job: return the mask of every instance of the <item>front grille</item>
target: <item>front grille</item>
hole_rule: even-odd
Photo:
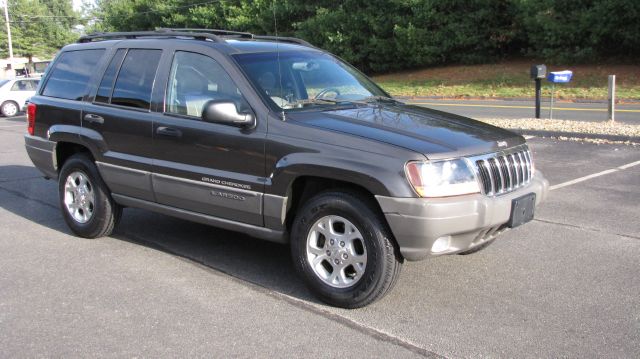
[[[529,183],[533,175],[533,167],[532,158],[529,149],[525,146],[521,146],[513,149],[487,155],[475,157],[473,160],[484,195],[495,196],[511,192]]]

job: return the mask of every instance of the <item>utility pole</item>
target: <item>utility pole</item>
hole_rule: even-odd
[[[13,56],[12,41],[10,25],[9,21],[8,8],[8,0],[1,0],[4,6],[5,22],[6,22],[7,32],[8,41],[9,57],[10,59],[9,64],[11,71],[11,78],[15,77],[14,60]]]

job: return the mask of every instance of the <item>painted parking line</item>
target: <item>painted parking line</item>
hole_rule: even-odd
[[[550,190],[554,190],[565,187],[585,181],[590,179],[617,172],[622,171],[635,166],[640,165],[640,161],[637,161],[627,164],[614,168],[606,170],[578,178],[565,182],[555,185],[549,187]]]
[[[4,128],[21,127],[25,127],[25,124],[18,124],[16,125],[0,125],[0,128]]]
[[[445,103],[421,102],[406,102],[407,104],[416,105],[442,106],[461,107],[473,107],[496,108],[525,109],[535,109],[535,106],[504,105],[496,105],[474,104],[467,104]],[[553,110],[567,111],[606,112],[609,110],[605,108],[592,108],[558,107],[554,107]],[[616,113],[617,112],[640,113],[640,109],[637,110],[633,109],[616,109]]]

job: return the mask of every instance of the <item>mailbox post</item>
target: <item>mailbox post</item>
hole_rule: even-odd
[[[552,119],[553,104],[555,87],[555,83],[567,83],[571,81],[573,73],[569,70],[563,70],[565,71],[550,72],[548,76],[547,75],[547,80],[552,83],[552,89],[550,107],[550,119]]]
[[[541,97],[541,80],[546,77],[546,66],[543,64],[539,65],[534,65],[531,67],[530,74],[531,78],[535,81],[535,118],[540,119]]]

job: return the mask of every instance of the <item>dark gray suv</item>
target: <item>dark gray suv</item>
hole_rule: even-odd
[[[384,296],[398,279],[402,263],[439,255],[472,253],[485,247],[502,232],[532,220],[535,206],[545,198],[549,184],[535,167],[525,140],[517,134],[463,117],[398,102],[360,72],[339,59],[299,39],[263,36],[218,30],[169,29],[147,32],[93,34],[61,49],[28,106],[28,133],[25,138],[28,155],[47,178],[58,179],[61,212],[70,229],[79,236],[93,238],[109,235],[126,207],[137,207],[248,234],[268,240],[290,244],[295,267],[316,296],[333,305],[350,308],[364,306]]]

